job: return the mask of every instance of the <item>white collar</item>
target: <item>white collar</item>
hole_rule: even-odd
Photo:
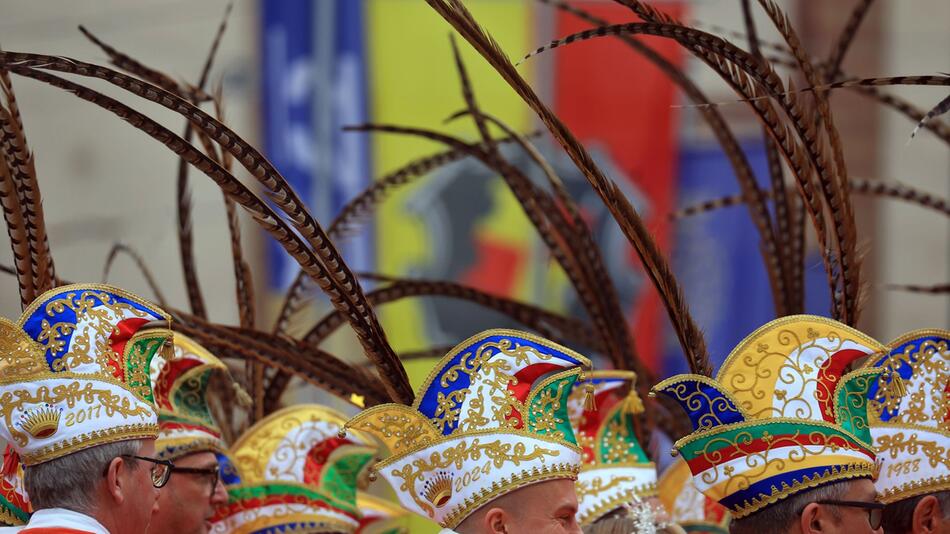
[[[443,529],[438,533],[441,534],[458,534],[454,531],[446,528],[447,529]]]
[[[39,528],[65,527],[88,532],[92,534],[110,534],[106,528],[94,518],[84,514],[61,508],[52,508],[48,509],[42,509],[33,513],[28,524],[22,529]]]

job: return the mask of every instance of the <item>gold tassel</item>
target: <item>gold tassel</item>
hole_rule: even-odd
[[[631,390],[624,401],[624,411],[632,416],[644,412],[644,406],[640,398],[634,389]]]
[[[901,398],[906,395],[906,386],[901,375],[895,370],[893,373],[892,385],[893,384],[896,391]]]
[[[585,394],[584,403],[584,410],[590,412],[597,410],[595,395],[594,397],[595,387],[591,382],[587,382],[584,387]]]

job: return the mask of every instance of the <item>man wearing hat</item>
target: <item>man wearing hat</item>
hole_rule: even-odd
[[[678,375],[658,383],[652,390],[682,405],[695,430],[675,443],[676,452],[688,465],[697,489],[726,507],[734,517],[729,532],[736,534],[792,533],[813,534],[825,533],[880,534],[882,509],[872,482],[877,470],[867,414],[867,393],[879,371],[864,369],[847,373],[859,360],[884,348],[878,342],[847,326],[822,317],[800,315],[784,317],[768,323],[747,337],[728,355],[715,379],[698,375]]]
[[[339,436],[347,417],[336,411],[320,405],[302,404],[278,410],[256,423],[237,439],[224,460],[229,463],[228,504],[218,509],[211,531],[215,534],[252,534],[286,532],[314,534],[353,534],[362,526],[357,497],[358,489],[365,480],[366,467],[375,459],[376,447],[356,432],[344,437]]]
[[[390,455],[373,468],[389,482],[405,508],[441,524],[444,533],[474,534],[515,533],[548,534],[581,533],[576,519],[577,499],[573,486],[580,468],[580,452],[568,416],[568,398],[575,382],[590,365],[589,359],[547,340],[526,333],[508,330],[491,330],[476,335],[455,347],[435,366],[412,405],[384,404],[364,410],[345,426],[375,436],[388,447]]]
[[[0,318],[0,438],[10,444],[17,457],[4,462],[5,475],[12,473],[22,461],[24,484],[33,513],[21,534],[140,534],[146,530],[156,503],[158,490],[167,480],[169,469],[154,457],[158,428],[149,375],[150,361],[170,339],[169,316],[153,305],[125,291],[102,285],[66,285],[47,292],[31,304],[16,323]]]
[[[157,458],[171,462],[169,480],[158,499],[159,509],[153,516],[149,530],[149,534],[205,534],[209,530],[216,507],[227,504],[227,492],[220,480],[218,454],[226,450],[219,427],[212,416],[207,397],[209,385],[220,375],[230,378],[226,365],[194,341],[179,333],[175,333],[173,352],[169,359],[152,366],[155,402],[158,410],[159,435],[155,445]]]
[[[869,394],[869,414],[872,434],[881,466],[880,475],[875,483],[880,501],[886,505],[883,516],[885,534],[950,534],[950,330],[921,330],[909,333],[889,344],[888,350],[869,359],[868,368],[881,370],[880,378],[872,384]]]
[[[650,461],[636,437],[634,417],[645,409],[635,389],[636,373],[622,370],[607,370],[588,373],[585,381],[576,383],[569,401],[570,417],[575,436],[582,451],[582,466],[576,485],[579,504],[578,521],[584,528],[603,518],[626,513],[637,500],[637,507],[648,506],[658,511],[662,508],[657,501],[657,474],[655,464]],[[595,401],[592,406],[584,406],[585,389],[592,389]]]

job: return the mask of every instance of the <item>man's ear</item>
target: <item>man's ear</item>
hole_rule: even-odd
[[[123,458],[116,457],[109,463],[104,480],[105,487],[104,490],[113,499],[116,504],[122,504],[126,497],[125,492],[128,488],[127,487],[128,482],[127,477],[130,466]]]
[[[508,533],[507,526],[508,528],[509,518],[506,512],[502,508],[494,507],[486,512],[483,519],[484,523],[485,531],[494,534],[499,534]]]
[[[914,509],[912,520],[912,532],[917,533],[936,533],[940,522],[944,515],[940,507],[938,499],[933,495],[927,495],[918,502]]]
[[[830,517],[828,517],[827,509],[816,503],[809,503],[803,510],[799,519],[800,530],[802,534],[817,534],[828,531]]]

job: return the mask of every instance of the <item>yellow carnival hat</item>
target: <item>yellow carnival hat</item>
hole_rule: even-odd
[[[671,521],[682,527],[688,534],[729,534],[730,515],[728,510],[712,498],[706,496],[696,488],[688,465],[679,457],[663,472],[658,481],[658,498],[670,515]]]
[[[316,405],[296,405],[277,411],[254,425],[238,439],[227,456],[228,485],[229,503],[218,510],[213,521],[212,533],[245,534],[261,532],[356,532],[360,516],[357,506],[357,489],[375,455],[376,449],[367,438],[356,432],[345,438],[339,436],[347,417],[334,410]]]
[[[649,459],[636,438],[634,416],[643,412],[644,407],[635,389],[636,373],[629,371],[595,371],[588,374],[584,381],[575,383],[569,402],[570,419],[577,443],[582,448],[582,464],[576,485],[579,506],[577,516],[581,526],[590,524],[609,512],[631,502],[633,496],[646,498],[656,494],[656,466]],[[592,391],[594,395],[596,409],[586,405],[585,399]]]
[[[880,475],[875,483],[881,502],[888,503],[927,493],[950,490],[950,330],[919,330],[907,334],[890,343],[889,348],[884,354],[870,358],[867,367],[882,370],[879,380],[872,384],[869,394],[869,415],[871,431],[881,464]]]
[[[157,307],[130,293],[106,285],[67,285],[44,293],[26,309],[17,323],[0,319],[0,437],[9,443],[27,466],[44,462],[87,448],[111,442],[156,437],[158,429],[149,374],[151,360],[171,336],[169,316]],[[156,321],[165,328],[141,328]]]
[[[226,448],[219,428],[211,413],[207,398],[208,387],[215,374],[230,375],[226,365],[200,345],[182,334],[175,332],[173,340],[173,353],[168,360],[157,359],[151,373],[153,383],[155,403],[158,410],[159,436],[156,442],[156,453],[158,458],[172,460],[198,451],[224,452]]]
[[[356,534],[409,534],[406,524],[408,513],[404,508],[388,500],[380,498],[365,492],[360,491],[357,495],[357,505],[361,514],[360,525]]]
[[[695,431],[675,442],[675,448],[688,464],[698,489],[730,510],[738,519],[798,492],[834,481],[859,477],[871,478],[875,471],[875,457],[867,419],[867,392],[878,372],[861,370],[845,374],[845,370],[856,361],[885,347],[858,331],[830,319],[799,314],[775,320],[755,331],[738,345],[725,360],[715,380],[699,375],[678,375],[657,384],[652,390],[679,403],[688,415]]]
[[[386,445],[392,455],[375,466],[396,492],[404,508],[453,529],[472,512],[501,495],[544,480],[576,478],[581,457],[568,419],[567,400],[573,385],[590,361],[577,353],[531,334],[509,330],[491,330],[475,335],[453,348],[432,370],[412,406],[385,404],[366,409],[345,425],[374,436]]]

